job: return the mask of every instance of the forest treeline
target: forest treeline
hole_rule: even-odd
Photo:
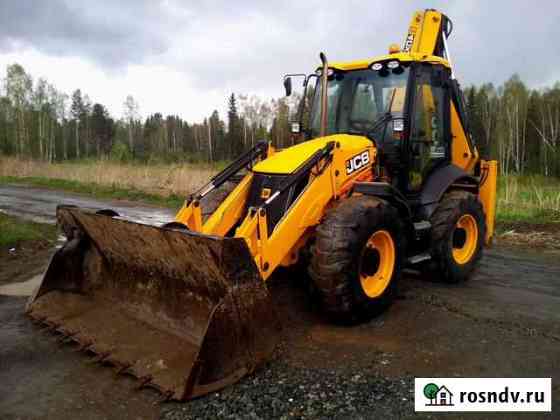
[[[188,122],[175,115],[163,116],[160,112],[140,119],[139,105],[131,95],[124,99],[122,115],[117,119],[111,116],[103,104],[92,101],[86,93],[77,88],[70,96],[59,91],[45,79],[34,80],[20,64],[11,64],[7,68],[0,92],[0,153],[49,161],[107,157],[122,161],[135,160],[147,162],[156,161],[216,161],[232,159],[261,139],[269,139],[276,147],[285,147],[297,141],[289,132],[290,110],[294,110],[299,99],[297,95],[287,98],[264,100],[260,97],[231,94],[227,99],[227,114],[224,121],[216,110],[201,122]],[[497,87],[490,84],[467,87],[465,91],[471,132],[483,156],[499,159],[501,173],[536,174],[560,176],[560,83],[545,89],[529,89],[518,76],[514,75],[502,85]]]
[[[77,88],[71,95],[59,91],[45,79],[34,80],[19,63],[8,66],[0,91],[0,154],[45,160],[50,162],[75,159],[109,157],[120,160],[159,161],[218,161],[232,159],[262,139],[272,140],[277,147],[286,147],[293,141],[289,133],[288,121],[290,104],[298,98],[287,98],[264,100],[255,96],[231,95],[227,98],[228,111],[225,122],[216,110],[201,122],[188,122],[176,115],[163,116],[159,112],[140,120],[139,105],[132,96],[125,97],[121,118],[115,119],[103,104],[91,100],[88,94]]]

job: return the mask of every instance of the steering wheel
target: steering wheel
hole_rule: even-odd
[[[350,118],[349,123],[352,128],[356,128],[361,131],[371,131],[374,127],[375,124],[372,121],[364,119],[351,119]]]

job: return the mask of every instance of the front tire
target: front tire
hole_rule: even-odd
[[[481,203],[474,194],[464,191],[452,191],[444,196],[431,218],[432,231],[431,235],[432,273],[440,277],[447,283],[457,283],[467,280],[471,275],[482,255],[483,246],[486,233],[486,226],[485,217]]]
[[[318,291],[323,310],[335,321],[349,323],[364,321],[385,310],[391,303],[395,295],[397,282],[400,276],[404,251],[404,237],[402,224],[397,210],[385,201],[374,197],[356,196],[345,200],[327,214],[323,222],[318,226],[315,243],[312,247],[311,263],[309,273]]]

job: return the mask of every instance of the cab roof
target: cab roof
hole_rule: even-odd
[[[441,64],[448,68],[450,68],[449,62],[444,58],[437,56],[414,53],[406,53],[400,52],[391,54],[383,55],[368,59],[351,61],[349,62],[335,62],[329,63],[329,68],[345,71],[365,69],[369,68],[370,65],[376,62],[380,62],[394,60],[398,60],[402,62],[421,62],[435,64]]]

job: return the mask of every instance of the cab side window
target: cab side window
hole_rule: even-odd
[[[446,95],[442,83],[435,81],[431,71],[428,69],[423,71],[417,81],[414,93],[414,103],[411,133],[410,138],[410,163],[408,182],[408,190],[413,191],[419,191],[433,166],[443,159],[447,159],[447,150],[444,119],[445,114],[444,109]]]

